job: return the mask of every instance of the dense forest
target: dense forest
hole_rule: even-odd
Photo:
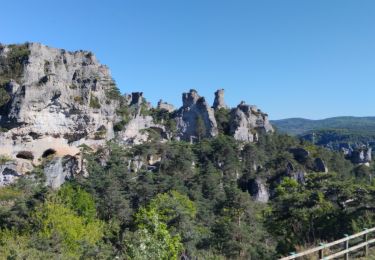
[[[88,166],[88,176],[80,176],[66,183],[57,191],[45,187],[42,173],[36,170],[27,177],[20,179],[16,184],[0,189],[0,255],[13,259],[133,259],[208,259],[274,259],[290,252],[315,245],[322,241],[329,241],[374,225],[375,217],[374,211],[375,183],[372,179],[375,169],[364,166],[356,166],[345,160],[342,154],[329,151],[289,136],[280,134],[262,135],[257,143],[241,143],[222,133],[216,138],[201,140],[193,144],[180,141],[171,141],[164,143],[152,140],[143,144],[125,148],[113,142],[95,152],[85,145],[81,148]],[[310,152],[311,157],[324,157],[330,173],[316,173],[310,170],[311,159],[297,160],[289,151],[291,147],[302,147]],[[257,202],[252,195],[251,183],[258,178],[265,180],[270,190],[271,200],[267,203]],[[304,181],[289,176],[285,169],[288,164],[307,171]],[[156,160],[155,167],[129,167],[128,160]],[[45,164],[52,158],[45,158]]]

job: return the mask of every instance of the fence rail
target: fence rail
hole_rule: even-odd
[[[291,255],[287,257],[282,258],[279,260],[293,260],[298,259],[305,256],[310,256],[314,254],[319,254],[319,259],[323,260],[336,259],[334,258],[345,256],[345,259],[348,260],[349,258],[349,254],[354,252],[358,252],[359,250],[364,249],[365,256],[368,256],[368,252],[370,244],[375,244],[375,239],[369,240],[369,234],[375,233],[375,228],[371,228],[350,236],[346,236],[346,237],[327,244],[322,244],[318,247],[311,249],[305,251],[300,253],[291,253]],[[325,255],[325,250],[341,244],[345,245],[340,252],[332,253]],[[357,238],[363,238],[363,242],[359,244],[350,247],[350,241]]]

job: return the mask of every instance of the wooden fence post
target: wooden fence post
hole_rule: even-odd
[[[319,250],[319,259],[323,259],[324,257],[324,248],[320,249],[322,250]],[[320,243],[321,248],[322,247],[324,247],[324,243]]]
[[[370,245],[366,244],[365,249],[365,257],[368,257],[369,246]],[[368,233],[366,233],[364,237],[365,242],[367,243],[368,241]],[[366,231],[369,229],[365,228],[364,231]]]
[[[348,250],[349,248],[349,241],[351,240],[347,240],[345,243],[345,250]],[[348,251],[345,255],[345,260],[349,260],[349,253]],[[348,237],[350,236],[346,234],[343,236]]]

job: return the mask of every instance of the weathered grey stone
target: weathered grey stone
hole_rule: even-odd
[[[309,156],[310,155],[309,151],[305,150],[307,149],[301,148],[293,148],[288,150],[290,151],[288,152],[292,153],[295,159],[300,162],[304,162]]]
[[[0,145],[2,153],[14,159],[18,157],[23,158],[27,151],[28,157],[35,164],[39,164],[39,159],[47,149],[54,149],[57,156],[75,155],[79,152],[78,145],[85,143],[91,146],[104,144],[108,140],[114,138],[113,124],[116,120],[116,112],[118,101],[109,97],[107,93],[113,89],[114,84],[107,67],[100,64],[92,53],[86,51],[68,52],[64,50],[52,48],[36,43],[31,43],[23,46],[30,52],[23,68],[18,76],[10,80],[6,85],[6,90],[10,97],[8,104],[0,108],[0,127],[5,127],[11,130],[5,133],[0,133]],[[12,48],[5,45],[0,50],[0,73],[3,77],[7,65],[3,62],[10,53]],[[97,140],[97,129],[107,129],[102,132],[102,140]]]
[[[355,149],[354,149],[348,157],[353,163],[359,164],[363,164],[370,163],[372,160],[372,148],[370,147],[359,147]]]
[[[286,166],[286,176],[291,178],[297,181],[298,183],[303,184],[305,183],[305,179],[306,173],[304,170],[298,169],[296,167],[295,168],[291,162],[288,162]]]
[[[318,172],[328,173],[328,169],[325,162],[320,158],[316,158],[314,161],[314,169],[317,173]]]
[[[248,142],[252,142],[257,141],[259,132],[268,133],[272,133],[274,130],[272,126],[269,121],[267,114],[263,113],[254,106],[250,106],[243,102],[237,106],[237,108],[232,109],[231,113],[230,124],[230,131],[233,136],[237,140]]]
[[[198,132],[197,125],[199,119],[203,124],[204,132],[202,137],[213,137],[218,135],[217,123],[215,118],[214,111],[207,103],[204,98],[199,96],[195,90],[190,90],[190,93],[184,93],[182,98],[183,106],[177,111],[177,115],[176,119],[177,123],[178,135],[182,140],[190,141],[195,138],[198,138],[199,134]]]
[[[81,169],[79,160],[75,157],[71,156],[67,156],[63,157],[59,157],[55,158],[44,167],[44,172],[46,179],[46,185],[47,185],[54,189],[58,189],[65,181],[72,178],[76,175],[79,174]]]
[[[214,102],[213,107],[215,110],[223,108],[227,108],[226,103],[225,105],[224,94],[224,89],[220,89],[215,92],[215,98]]]
[[[0,166],[0,187],[9,185],[13,183],[23,175],[17,171],[17,166],[15,162],[8,162]]]
[[[169,113],[173,113],[171,112],[175,111],[175,107],[171,104],[169,104],[165,102],[164,102],[161,100],[160,99],[157,105],[157,107],[158,109],[168,111]]]
[[[165,127],[161,125],[154,123],[153,118],[150,116],[142,116],[140,115],[130,120],[130,122],[126,125],[124,130],[118,133],[118,138],[122,144],[140,144],[147,141],[149,137],[149,133],[145,130],[150,129],[157,129],[162,133],[166,132],[165,131]]]
[[[268,189],[265,184],[263,180],[259,178],[256,179],[250,182],[250,186],[249,188],[250,194],[254,197],[255,201],[263,203],[267,203],[269,201],[270,195]]]

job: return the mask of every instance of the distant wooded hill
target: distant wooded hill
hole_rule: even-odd
[[[305,139],[312,141],[317,144],[322,145],[336,144],[339,143],[365,144],[369,143],[373,145],[375,142],[375,117],[337,117],[320,120],[311,120],[299,118],[295,118],[272,121],[272,124],[276,127],[279,132],[286,133],[291,135],[303,137]]]

